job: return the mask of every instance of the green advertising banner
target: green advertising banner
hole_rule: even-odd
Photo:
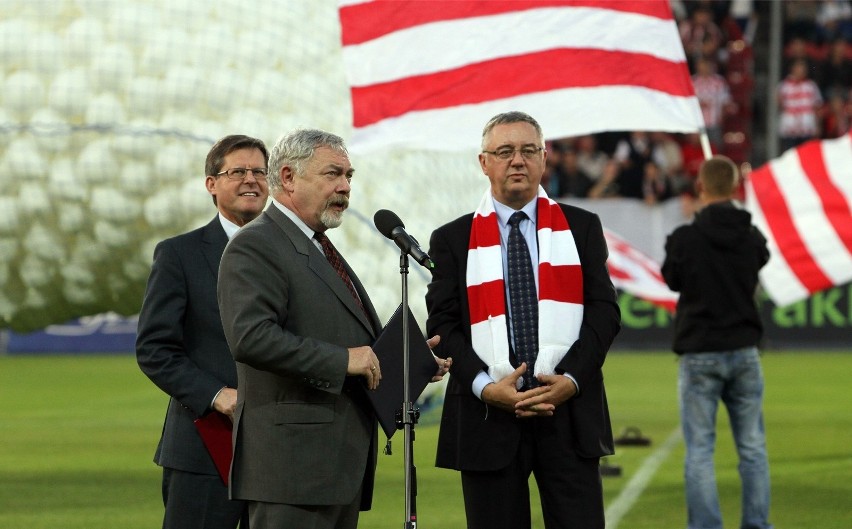
[[[817,293],[808,299],[782,307],[776,307],[762,292],[757,296],[764,327],[764,339],[761,345],[762,349],[843,349],[852,350],[852,283]],[[623,292],[619,292],[619,303],[622,314],[622,329],[613,346],[614,349],[670,349],[673,333],[673,315],[662,308]]]

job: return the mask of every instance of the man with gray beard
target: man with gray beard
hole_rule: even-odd
[[[377,388],[382,376],[378,358],[370,347],[382,327],[375,310],[358,277],[333,246],[324,232],[340,225],[349,200],[353,170],[341,137],[319,130],[297,130],[281,138],[270,152],[268,180],[272,203],[262,215],[239,231],[224,251],[220,267],[218,297],[225,336],[237,365],[238,391],[234,422],[234,454],[230,483],[231,498],[247,500],[251,529],[278,527],[356,528],[360,510],[370,509],[377,452],[377,424],[365,392]]]

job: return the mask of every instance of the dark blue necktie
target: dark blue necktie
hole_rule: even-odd
[[[529,250],[518,224],[529,216],[518,210],[509,219],[510,230],[507,251],[509,296],[511,307],[511,319],[514,342],[514,350],[518,365],[523,362],[527,362],[527,369],[524,378],[524,384],[527,389],[538,385],[533,373],[538,347],[538,301],[534,275]]]

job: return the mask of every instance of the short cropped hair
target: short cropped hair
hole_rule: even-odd
[[[348,156],[348,152],[342,138],[334,134],[316,129],[298,129],[280,137],[270,152],[268,181],[271,193],[283,189],[280,175],[281,169],[285,166],[293,167],[293,172],[298,176],[304,175],[304,163],[313,156],[316,149],[320,147],[326,147]]]
[[[523,122],[532,125],[536,131],[539,138],[540,143],[544,145],[544,139],[542,130],[538,122],[532,116],[520,111],[511,111],[503,113],[497,114],[488,121],[485,126],[482,133],[481,147],[484,151],[486,147],[486,138],[493,128],[498,125]]]
[[[706,192],[710,195],[718,197],[724,197],[733,195],[739,180],[739,175],[737,165],[729,158],[722,155],[715,155],[702,163],[699,173],[699,178]]]

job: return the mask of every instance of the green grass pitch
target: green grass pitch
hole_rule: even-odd
[[[12,529],[153,528],[161,525],[160,470],[151,460],[161,428],[167,398],[141,374],[131,355],[56,356],[0,358],[0,527]],[[849,381],[852,370],[852,354],[825,352],[767,352],[762,356],[767,385],[765,411],[772,481],[771,519],[777,529],[847,529],[852,527],[852,394]],[[618,511],[616,525],[624,529],[655,529],[685,527],[682,475],[683,442],[666,443],[678,430],[676,391],[677,360],[670,352],[612,352],[604,369],[615,435],[633,425],[652,441],[650,446],[620,446],[607,463],[621,468],[622,476],[603,478],[608,513]],[[418,527],[448,529],[465,527],[458,474],[433,467],[437,410],[426,410],[415,429],[414,460],[417,467],[417,501]],[[403,438],[401,431],[393,437],[393,456],[380,455],[373,511],[362,513],[360,526],[367,529],[400,528],[405,524]],[[739,526],[739,490],[734,449],[725,413],[720,411],[717,447],[717,474],[726,528]],[[654,459],[658,464],[644,482],[639,478]],[[533,527],[544,527],[539,516]]]

